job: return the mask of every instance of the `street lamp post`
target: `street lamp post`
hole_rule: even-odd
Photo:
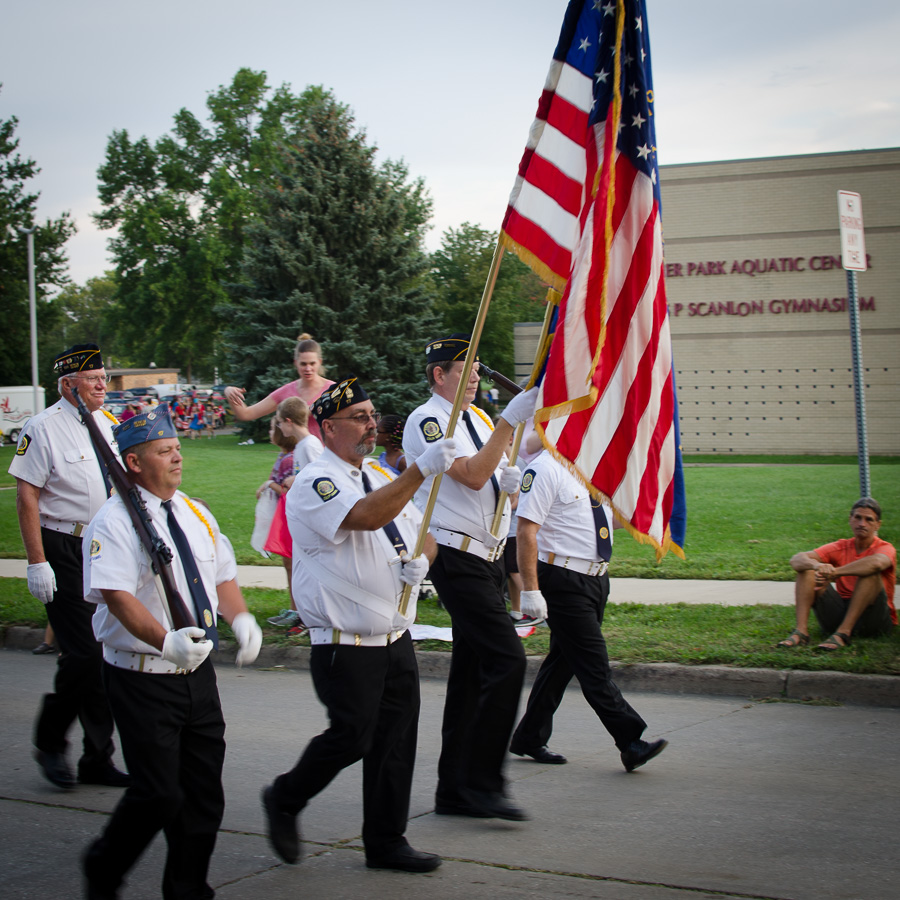
[[[34,237],[36,226],[29,229],[19,228],[19,233],[27,237],[27,255],[29,298],[30,332],[32,380],[33,396],[33,402],[32,409],[36,415],[38,408],[38,358],[36,312],[35,264],[34,247]]]

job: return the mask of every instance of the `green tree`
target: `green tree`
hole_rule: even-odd
[[[59,316],[58,308],[48,296],[49,290],[67,284],[67,261],[64,244],[76,229],[68,213],[38,226],[35,220],[39,194],[26,191],[26,183],[40,171],[34,160],[20,156],[15,131],[19,120],[14,116],[0,122],[0,309],[3,317],[4,351],[0,356],[0,384],[13,385],[31,382],[30,320],[28,285],[27,239],[19,230],[34,228],[34,240],[37,328],[40,337],[51,331]],[[53,388],[52,360],[64,348],[39,338],[39,379],[46,388]]]
[[[464,223],[457,229],[447,229],[442,238],[442,246],[431,255],[431,273],[437,296],[435,308],[441,318],[442,330],[447,333],[471,331],[475,322],[499,234],[470,223]],[[547,288],[528,267],[508,252],[503,257],[479,345],[479,354],[489,366],[512,378],[514,374],[514,323],[542,321]]]
[[[323,88],[311,87],[304,94],[306,117],[282,148],[273,182],[257,189],[261,214],[248,228],[242,284],[235,286],[227,339],[234,377],[255,400],[294,377],[290,356],[298,332],[309,332],[322,344],[331,377],[356,373],[381,409],[405,414],[421,401],[423,393],[424,344],[435,327],[425,272],[428,264],[422,241],[432,206],[421,180],[410,181],[406,165],[392,160],[377,166],[364,132],[355,128],[352,113]]]
[[[64,287],[54,299],[59,317],[56,327],[45,337],[61,347],[76,343],[95,342],[101,346],[105,362],[114,366],[130,365],[130,360],[120,355],[118,336],[109,322],[109,314],[117,288],[114,272],[108,271],[102,276],[88,279],[83,286],[70,283]]]
[[[303,118],[303,102],[285,85],[273,91],[267,86],[266,73],[240,68],[230,85],[222,86],[207,98],[208,125],[184,108],[175,115],[172,131],[152,144],[146,137],[133,141],[127,131],[115,131],[109,140],[104,164],[98,169],[99,193],[104,210],[95,217],[100,227],[119,230],[109,241],[119,283],[110,319],[124,343],[126,354],[142,365],[178,366],[189,380],[212,374],[213,366],[223,361],[220,333],[227,314],[228,295],[224,285],[238,280],[245,225],[256,217],[253,189],[270,178],[278,141]]]

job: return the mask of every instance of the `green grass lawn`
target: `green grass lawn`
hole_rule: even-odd
[[[616,534],[614,572],[619,577],[761,580],[791,580],[788,558],[794,553],[849,534],[847,524],[849,508],[858,495],[858,472],[854,458],[806,457],[688,458],[685,473],[688,509],[686,561],[671,554],[658,564],[651,547],[639,545],[621,529]],[[764,606],[737,608],[675,604],[657,607],[624,604],[610,607],[604,629],[614,657],[625,662],[665,661],[682,663],[820,669],[900,675],[900,635],[878,640],[856,641],[847,653],[828,655],[806,649],[790,652],[778,651],[771,645],[791,631],[793,616],[790,608]],[[237,446],[237,435],[184,442],[185,470],[183,490],[206,500],[233,544],[240,564],[281,564],[265,560],[250,547],[256,488],[265,481],[278,452],[269,445]],[[881,537],[896,544],[900,536],[900,481],[897,477],[899,459],[872,459],[872,492],[886,512]],[[0,557],[20,558],[24,555],[16,519],[14,481],[5,473],[14,448],[0,447]],[[29,595],[23,579],[0,579],[0,624],[44,624],[44,609]],[[288,604],[286,591],[247,589],[250,606],[261,622]],[[420,606],[419,622],[438,625],[450,624],[447,614],[427,601]],[[547,651],[547,628],[525,641],[527,651],[536,655]],[[267,641],[291,641],[281,629],[266,628]]]

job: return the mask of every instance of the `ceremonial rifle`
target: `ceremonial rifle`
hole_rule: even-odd
[[[173,553],[159,535],[139,491],[103,436],[96,422],[79,395],[77,388],[73,388],[73,393],[82,422],[87,428],[101,467],[107,472],[109,481],[121,497],[142,543],[150,559],[153,570],[159,577],[162,583],[173,627],[178,630],[194,624],[183,599],[177,588],[171,564]]]

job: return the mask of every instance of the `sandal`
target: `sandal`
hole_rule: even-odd
[[[805,646],[809,644],[810,636],[795,628],[789,637],[777,643],[776,647],[791,649],[800,646]]]
[[[833,652],[845,649],[850,646],[851,640],[850,635],[840,632],[835,632],[825,641],[819,644],[817,649],[829,652]]]

